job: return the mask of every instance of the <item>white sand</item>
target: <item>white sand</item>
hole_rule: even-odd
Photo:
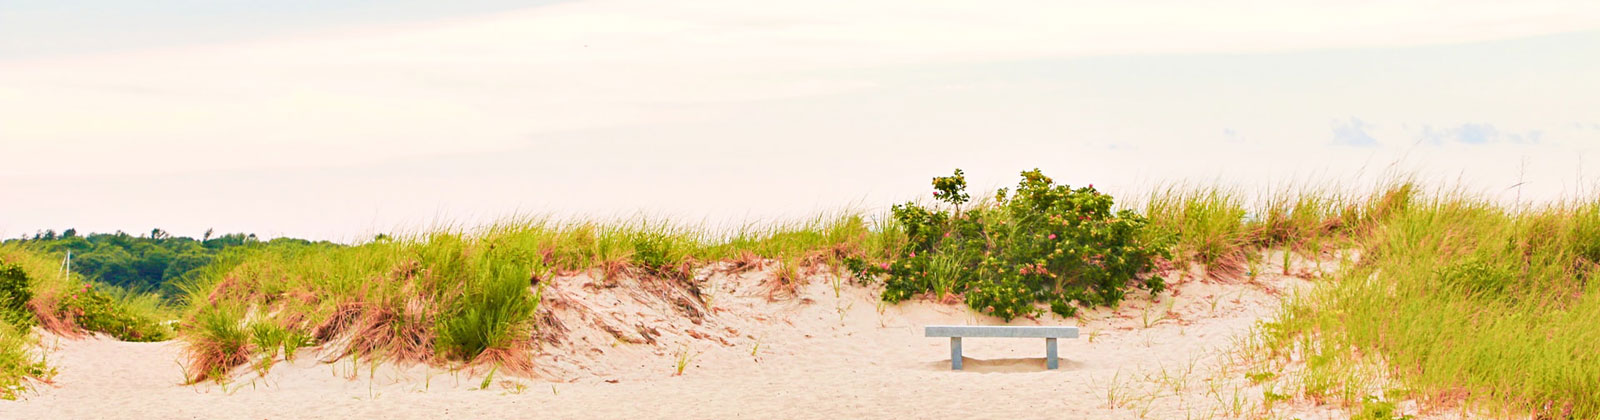
[[[1255,322],[1276,312],[1283,292],[1308,284],[1299,278],[1266,274],[1254,282],[1210,282],[1187,277],[1155,300],[1140,292],[1116,310],[1101,308],[1076,319],[1016,319],[1015,325],[1080,325],[1082,338],[1060,341],[1061,370],[1045,371],[1043,339],[966,339],[964,371],[950,371],[948,339],[922,337],[924,324],[1000,324],[999,319],[973,315],[960,304],[913,302],[879,307],[874,290],[846,284],[836,292],[829,275],[819,274],[793,294],[768,302],[765,271],[701,276],[702,289],[713,308],[698,324],[673,302],[686,291],[623,281],[612,289],[588,276],[556,278],[543,303],[567,331],[545,345],[537,378],[496,378],[487,390],[475,390],[484,376],[417,366],[404,368],[347,359],[324,365],[312,353],[276,366],[265,377],[243,370],[231,385],[182,386],[178,343],[128,343],[98,338],[75,340],[45,338],[60,375],[21,402],[0,402],[0,418],[858,418],[1218,418],[1256,414],[1263,392],[1243,379],[1244,369],[1224,356]],[[1300,402],[1278,406],[1301,418],[1349,418],[1339,410]],[[686,350],[693,355],[681,376],[674,376],[676,355]]]

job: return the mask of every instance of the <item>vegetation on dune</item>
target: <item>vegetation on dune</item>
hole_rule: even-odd
[[[1418,398],[1450,403],[1476,403],[1504,413],[1531,413],[1541,418],[1593,418],[1600,415],[1600,332],[1594,328],[1600,316],[1600,283],[1592,281],[1600,271],[1600,202],[1509,209],[1457,193],[1422,199],[1412,189],[1394,190],[1371,201],[1370,231],[1355,242],[1362,254],[1361,262],[1346,267],[1309,297],[1292,303],[1282,316],[1264,329],[1269,349],[1283,359],[1293,354],[1307,361],[1302,387],[1307,396],[1357,402],[1370,379],[1355,373],[1359,366],[1382,363],[1399,383],[1400,391]]]
[[[385,358],[399,362],[452,363],[489,363],[512,370],[529,369],[531,339],[542,281],[556,274],[589,272],[608,282],[622,275],[685,282],[696,268],[725,260],[739,267],[778,262],[775,290],[793,286],[807,267],[854,258],[880,258],[893,243],[857,214],[762,229],[748,228],[721,235],[663,223],[604,224],[594,223],[555,223],[541,218],[513,221],[470,232],[439,232],[411,237],[385,238],[353,247],[282,245],[237,254],[207,268],[185,287],[187,309],[180,335],[190,343],[189,368],[192,380],[225,379],[234,368],[253,361],[267,363],[281,351],[287,358],[300,346],[334,344],[336,351],[365,358]]]
[[[34,350],[35,345],[33,337],[29,336],[25,330],[6,322],[0,322],[0,399],[14,400],[26,389],[26,379],[46,380],[53,376],[53,371]]]
[[[884,301],[896,302],[920,295],[960,299],[976,310],[1008,319],[1051,311],[1069,317],[1081,306],[1114,305],[1137,287],[1155,293],[1167,286],[1161,269],[1199,267],[1214,276],[1261,275],[1263,249],[1281,249],[1283,275],[1335,255],[1345,262],[1315,269],[1316,290],[1287,304],[1282,315],[1264,325],[1253,350],[1290,384],[1287,390],[1317,401],[1340,401],[1368,416],[1388,417],[1398,396],[1553,418],[1600,417],[1600,302],[1600,201],[1511,208],[1456,192],[1427,197],[1411,181],[1391,183],[1366,196],[1314,189],[1281,190],[1252,201],[1229,189],[1182,186],[1160,189],[1139,204],[1119,211],[1113,198],[1094,189],[1058,185],[1037,170],[1024,172],[1017,187],[974,202],[959,169],[954,176],[934,178],[935,203],[894,205],[891,216],[875,223],[856,213],[722,232],[653,221],[602,223],[521,219],[471,231],[441,231],[347,246],[293,240],[220,246],[198,267],[168,262],[160,281],[181,280],[183,310],[178,335],[188,342],[190,378],[224,380],[235,368],[252,364],[260,371],[310,345],[363,358],[438,364],[492,364],[512,371],[530,368],[542,288],[552,276],[588,273],[604,284],[628,277],[691,288],[694,273],[708,267],[736,270],[770,266],[772,293],[783,293],[820,268],[846,269],[865,282],[882,281]],[[59,331],[101,331],[126,339],[160,339],[168,334],[156,320],[167,319],[160,298],[60,275],[58,256],[43,254],[97,242],[73,235],[0,245],[0,385],[12,394],[22,378],[48,377],[48,368],[27,348],[32,324]],[[209,242],[152,237],[127,243],[165,247],[163,240],[211,249]],[[109,236],[83,253],[127,247]]]
[[[169,339],[173,334],[168,322],[175,314],[161,292],[173,291],[172,285],[192,277],[215,259],[236,249],[265,246],[252,235],[232,234],[212,238],[209,232],[202,240],[171,236],[156,228],[147,236],[135,236],[124,233],[79,235],[74,228],[59,234],[47,230],[30,238],[12,239],[0,244],[0,398],[15,399],[29,380],[48,380],[54,371],[47,366],[31,332],[35,326],[66,336],[76,336],[86,332],[106,334],[127,341],[155,341]],[[269,242],[275,244],[309,244],[302,240],[280,239]],[[73,255],[70,273],[62,258],[70,251]]]
[[[53,373],[35,347],[35,338],[29,333],[36,325],[63,335],[76,335],[86,331],[104,333],[126,340],[161,340],[169,335],[168,328],[160,324],[164,312],[157,296],[131,293],[116,287],[94,285],[78,276],[64,273],[55,258],[15,244],[0,245],[0,398],[15,398],[27,379],[48,380]]]
[[[171,329],[162,322],[171,319],[171,312],[158,295],[131,291],[127,289],[86,280],[78,274],[63,272],[60,256],[37,251],[29,247],[15,244],[2,244],[0,248],[0,262],[10,266],[9,273],[21,275],[18,284],[27,284],[26,300],[27,318],[15,325],[24,329],[36,324],[56,333],[70,336],[86,332],[103,333],[126,341],[159,341],[171,337]],[[3,306],[14,307],[22,301],[23,293],[8,293],[16,299]]]
[[[234,233],[213,237],[210,230],[200,239],[171,235],[160,229],[153,229],[149,234],[133,235],[124,232],[79,234],[75,229],[66,229],[61,234],[49,229],[24,238],[5,240],[7,244],[25,246],[53,255],[71,252],[73,257],[73,271],[100,282],[126,289],[171,294],[177,291],[176,285],[193,277],[204,267],[231,250],[269,244],[311,244],[307,240],[284,238],[261,241],[253,234]]]
[[[1312,274],[1323,279],[1309,295],[1291,301],[1277,319],[1263,325],[1261,339],[1251,348],[1273,371],[1298,366],[1290,388],[1313,401],[1342,403],[1369,416],[1387,398],[1416,398],[1431,403],[1483,408],[1502,416],[1531,414],[1540,418],[1592,418],[1600,416],[1600,333],[1594,327],[1600,318],[1600,294],[1594,279],[1600,272],[1600,201],[1555,204],[1542,207],[1509,207],[1459,192],[1443,192],[1427,198],[1416,184],[1402,179],[1363,196],[1320,190],[1285,190],[1263,198],[1252,208],[1238,193],[1220,188],[1180,187],[1158,191],[1144,204],[1153,236],[1172,238],[1172,260],[1180,266],[1198,263],[1213,274],[1259,273],[1261,249],[1283,249],[1284,274],[1290,274],[1292,254],[1310,257],[1309,265],[1331,256],[1345,261],[1320,267]]]
[[[1155,259],[1167,256],[1166,239],[1146,232],[1146,218],[1127,210],[1112,212],[1113,198],[1090,187],[1074,189],[1054,182],[1037,170],[1024,172],[1015,192],[1001,189],[992,202],[982,202],[963,210],[960,206],[969,201],[962,172],[958,169],[953,176],[934,178],[935,198],[953,209],[928,209],[911,202],[893,207],[895,217],[905,229],[908,241],[894,260],[877,268],[865,267],[866,273],[886,272],[884,301],[897,302],[921,293],[962,296],[971,308],[1007,319],[1040,313],[1039,304],[1048,304],[1052,311],[1062,316],[1074,316],[1077,306],[1113,305],[1121,301],[1131,281],[1158,294],[1166,285],[1159,275],[1151,275]]]
[[[34,323],[34,319],[27,305],[32,298],[32,293],[26,273],[17,265],[0,263],[0,398],[15,399],[18,393],[25,390],[24,380],[29,378],[40,379],[48,379],[50,369],[31,351],[34,344],[26,332]]]

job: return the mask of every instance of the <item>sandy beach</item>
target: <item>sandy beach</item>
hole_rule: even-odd
[[[1061,369],[1045,370],[1042,339],[965,339],[965,370],[951,371],[947,339],[923,337],[922,326],[936,324],[1005,324],[1000,319],[977,315],[957,303],[920,300],[893,305],[879,304],[876,291],[818,272],[790,293],[771,294],[768,271],[733,272],[711,268],[696,279],[709,304],[705,315],[672,308],[670,294],[643,292],[652,288],[627,278],[611,284],[587,275],[557,277],[545,291],[544,303],[552,315],[543,327],[545,343],[532,375],[496,374],[486,382],[487,368],[451,369],[345,358],[328,363],[311,348],[291,362],[279,361],[264,376],[246,366],[227,384],[184,385],[179,342],[131,343],[96,337],[82,339],[44,338],[60,375],[19,402],[0,402],[0,411],[12,418],[851,418],[1225,418],[1263,415],[1262,390],[1245,379],[1246,367],[1233,352],[1257,322],[1275,313],[1285,295],[1310,284],[1304,277],[1264,274],[1254,279],[1215,279],[1188,273],[1158,297],[1142,293],[1117,308],[1090,309],[1075,319],[1016,319],[1011,325],[1077,325],[1081,338],[1061,341]],[[1338,408],[1279,402],[1274,413],[1293,411],[1298,418],[1340,418]],[[549,323],[557,323],[564,332],[552,338]]]

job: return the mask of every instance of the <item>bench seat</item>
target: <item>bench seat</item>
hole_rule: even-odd
[[[972,325],[931,325],[925,327],[925,337],[949,337],[951,344],[951,360],[952,370],[962,370],[961,339],[965,337],[1035,338],[1044,338],[1046,342],[1046,369],[1057,369],[1059,365],[1057,351],[1057,338],[1078,338],[1078,328],[1069,326],[994,326]]]

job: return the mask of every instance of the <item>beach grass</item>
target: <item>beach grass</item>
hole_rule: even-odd
[[[1600,334],[1594,327],[1600,316],[1600,283],[1593,281],[1600,268],[1600,201],[1558,203],[1540,206],[1504,206],[1464,192],[1445,190],[1423,197],[1413,185],[1389,189],[1364,201],[1360,217],[1353,218],[1365,231],[1353,242],[1362,255],[1358,263],[1347,265],[1305,298],[1295,300],[1262,331],[1279,357],[1306,360],[1301,391],[1314,400],[1333,399],[1355,406],[1374,401],[1366,390],[1382,383],[1394,394],[1450,406],[1469,406],[1493,416],[1533,415],[1542,418],[1594,418],[1600,414]],[[1349,374],[1354,366],[1382,366],[1390,380]]]
[[[542,282],[556,275],[588,273],[605,283],[623,276],[685,281],[700,267],[720,262],[742,265],[778,264],[776,288],[792,285],[803,267],[838,263],[842,259],[887,255],[895,245],[893,225],[874,224],[861,214],[843,213],[801,221],[719,231],[659,221],[567,222],[535,217],[517,218],[475,230],[451,229],[379,239],[350,247],[292,244],[269,246],[228,256],[183,287],[186,310],[179,335],[190,343],[187,364],[191,380],[225,379],[233,368],[288,350],[277,337],[295,337],[294,346],[334,343],[341,354],[399,362],[447,365],[489,364],[514,373],[531,369],[531,341]]]
[[[27,333],[27,330],[15,326],[8,322],[0,322],[0,399],[14,400],[27,391],[30,380],[48,380],[55,372],[46,363],[37,347],[36,338]]]
[[[1318,269],[1314,289],[1286,303],[1281,313],[1258,329],[1262,358],[1280,366],[1299,366],[1273,378],[1273,395],[1339,402],[1356,409],[1401,398],[1472,408],[1492,415],[1594,418],[1600,410],[1600,331],[1600,285],[1591,280],[1600,272],[1600,199],[1537,205],[1498,202],[1457,189],[1431,190],[1404,177],[1359,194],[1334,188],[1281,188],[1253,198],[1230,188],[1187,185],[1160,188],[1132,209],[1149,220],[1147,233],[1171,245],[1170,268],[1197,267],[1219,278],[1260,275],[1262,250],[1282,250],[1285,275],[1295,254],[1315,265],[1336,254],[1341,261]],[[312,345],[362,359],[451,366],[484,365],[507,373],[530,370],[545,280],[584,273],[602,283],[627,278],[685,282],[707,267],[772,269],[771,287],[790,290],[816,267],[893,261],[908,246],[908,235],[890,216],[841,212],[799,221],[714,229],[659,220],[565,221],[542,217],[515,218],[477,229],[448,228],[378,238],[352,246],[284,243],[224,255],[184,286],[179,314],[151,295],[101,288],[74,275],[60,275],[56,257],[13,246],[0,246],[0,258],[30,273],[30,311],[46,329],[84,324],[72,316],[71,295],[94,288],[114,311],[145,320],[179,318],[177,335],[187,343],[189,379],[226,381],[236,368],[253,364],[264,372],[276,357],[293,358],[296,351]],[[47,369],[29,349],[27,328],[8,324],[0,333],[0,374],[14,379]],[[122,330],[124,337],[154,339],[161,334]]]
[[[1287,304],[1282,315],[1263,328],[1263,341],[1274,357],[1306,361],[1296,392],[1317,401],[1338,400],[1357,406],[1370,399],[1361,382],[1375,370],[1356,368],[1377,361],[1412,397],[1468,403],[1501,413],[1569,413],[1580,418],[1600,415],[1599,336],[1592,327],[1600,312],[1593,278],[1600,255],[1600,203],[1563,203],[1543,207],[1509,206],[1448,189],[1424,194],[1420,185],[1402,177],[1361,195],[1328,188],[1281,189],[1248,201],[1240,191],[1214,187],[1184,186],[1159,189],[1141,206],[1154,234],[1171,239],[1174,266],[1197,265],[1217,276],[1231,276],[1261,263],[1250,259],[1264,249],[1280,249],[1318,261],[1335,253],[1356,255],[1308,294]],[[518,219],[471,231],[442,231],[380,240],[351,247],[288,246],[261,250],[214,268],[189,288],[183,336],[195,346],[194,373],[214,375],[270,352],[288,351],[281,336],[295,336],[294,346],[338,342],[350,354],[438,364],[488,362],[509,370],[526,367],[538,305],[539,281],[558,274],[589,273],[602,280],[615,275],[681,279],[710,264],[776,264],[776,286],[799,278],[802,267],[854,258],[889,262],[906,243],[906,235],[886,219],[847,213],[798,222],[716,231],[658,221],[559,222],[543,218]]]

